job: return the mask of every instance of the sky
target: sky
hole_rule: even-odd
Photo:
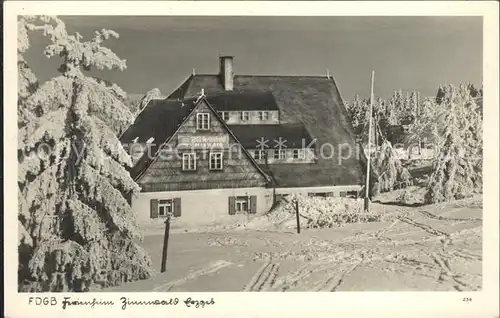
[[[105,71],[92,74],[119,84],[129,94],[143,94],[153,88],[158,88],[166,96],[180,85],[192,72],[193,67],[198,74],[216,74],[218,70],[218,55],[234,55],[234,70],[236,75],[311,75],[326,76],[327,70],[335,78],[343,98],[349,100],[356,94],[369,97],[371,71],[375,71],[375,96],[389,97],[394,90],[418,91],[427,96],[434,96],[440,84],[458,84],[466,81],[481,87],[482,81],[482,17],[175,17],[161,16],[155,17],[125,16],[60,16],[70,32],[78,32],[88,39],[96,29],[114,29],[121,37],[103,43],[120,57],[127,60],[127,69],[123,71]],[[42,53],[47,41],[41,34],[31,34],[31,46],[25,57],[39,79],[44,81],[57,74],[58,57],[47,59]]]

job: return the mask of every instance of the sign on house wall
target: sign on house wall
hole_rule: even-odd
[[[184,147],[192,149],[225,149],[229,148],[229,135],[203,135],[199,136],[193,135],[178,135],[178,144],[180,147]]]

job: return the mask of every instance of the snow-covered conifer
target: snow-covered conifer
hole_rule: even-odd
[[[482,185],[482,121],[480,113],[467,85],[454,86],[449,85],[441,89],[442,94],[440,98],[441,104],[441,118],[438,133],[440,137],[436,145],[437,155],[434,171],[430,177],[425,198],[426,202],[431,203],[452,200],[466,197],[477,191],[481,191]]]
[[[96,31],[91,41],[83,41],[81,34],[68,34],[64,22],[57,18],[41,17],[43,24],[32,28],[41,31],[51,40],[44,53],[47,57],[58,56],[62,59],[60,75],[40,85],[37,90],[23,101],[23,109],[32,116],[23,128],[23,153],[20,157],[18,180],[21,191],[19,220],[32,242],[32,248],[21,252],[19,256],[20,262],[28,262],[19,277],[21,290],[44,291],[84,291],[97,282],[103,286],[114,285],[121,282],[148,278],[152,274],[149,256],[133,241],[141,236],[128,200],[131,194],[139,189],[125,168],[132,161],[116,137],[134,118],[119,97],[125,94],[117,85],[108,85],[88,76],[83,72],[92,69],[125,69],[126,63],[110,50],[102,45],[103,40],[119,35],[111,30]]]

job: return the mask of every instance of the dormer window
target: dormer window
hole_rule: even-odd
[[[286,158],[286,155],[285,150],[280,150],[276,149],[275,151],[274,149],[274,159],[282,160]]]
[[[293,159],[297,159],[304,160],[305,158],[305,150],[303,149],[293,149]]]
[[[249,112],[245,111],[241,111],[243,112],[240,112],[240,120],[243,121],[247,121],[250,119],[249,116],[250,118],[249,114],[250,116]]]
[[[265,111],[262,111],[258,112],[258,114],[259,120],[264,121],[270,120],[269,119],[269,112]]]
[[[210,128],[210,114],[208,113],[197,113],[196,122],[197,131],[198,130],[209,130]]]
[[[254,153],[254,159],[257,160],[261,160],[265,159],[265,151],[263,150],[255,150]]]
[[[219,114],[222,119],[222,120],[227,121],[228,121],[229,117],[229,112],[225,111],[221,111],[220,113],[219,111]]]

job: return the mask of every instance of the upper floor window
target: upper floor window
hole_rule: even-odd
[[[249,114],[250,116],[249,112],[243,111],[241,112],[240,113],[240,120],[243,121],[247,121],[251,118],[248,117],[250,117]]]
[[[267,121],[269,118],[269,112],[265,111],[262,111],[258,112],[258,114],[259,120],[263,121]]]
[[[210,128],[210,114],[208,113],[197,113],[196,122],[196,126],[197,130],[209,130]]]
[[[261,160],[265,159],[265,151],[263,150],[255,150],[254,153],[254,159],[257,160]]]
[[[301,160],[305,159],[305,150],[303,149],[293,149],[293,159],[303,159]]]
[[[285,151],[286,150],[274,150],[274,159],[284,159],[286,158]]]
[[[210,153],[209,170],[222,170],[223,166],[222,161],[223,156],[222,152],[212,152],[214,153]]]
[[[196,170],[196,154],[194,153],[183,153],[182,158],[182,170],[185,171],[192,171]]]
[[[224,121],[227,121],[229,118],[229,112],[224,111],[220,111],[222,112],[219,112],[219,114]]]

